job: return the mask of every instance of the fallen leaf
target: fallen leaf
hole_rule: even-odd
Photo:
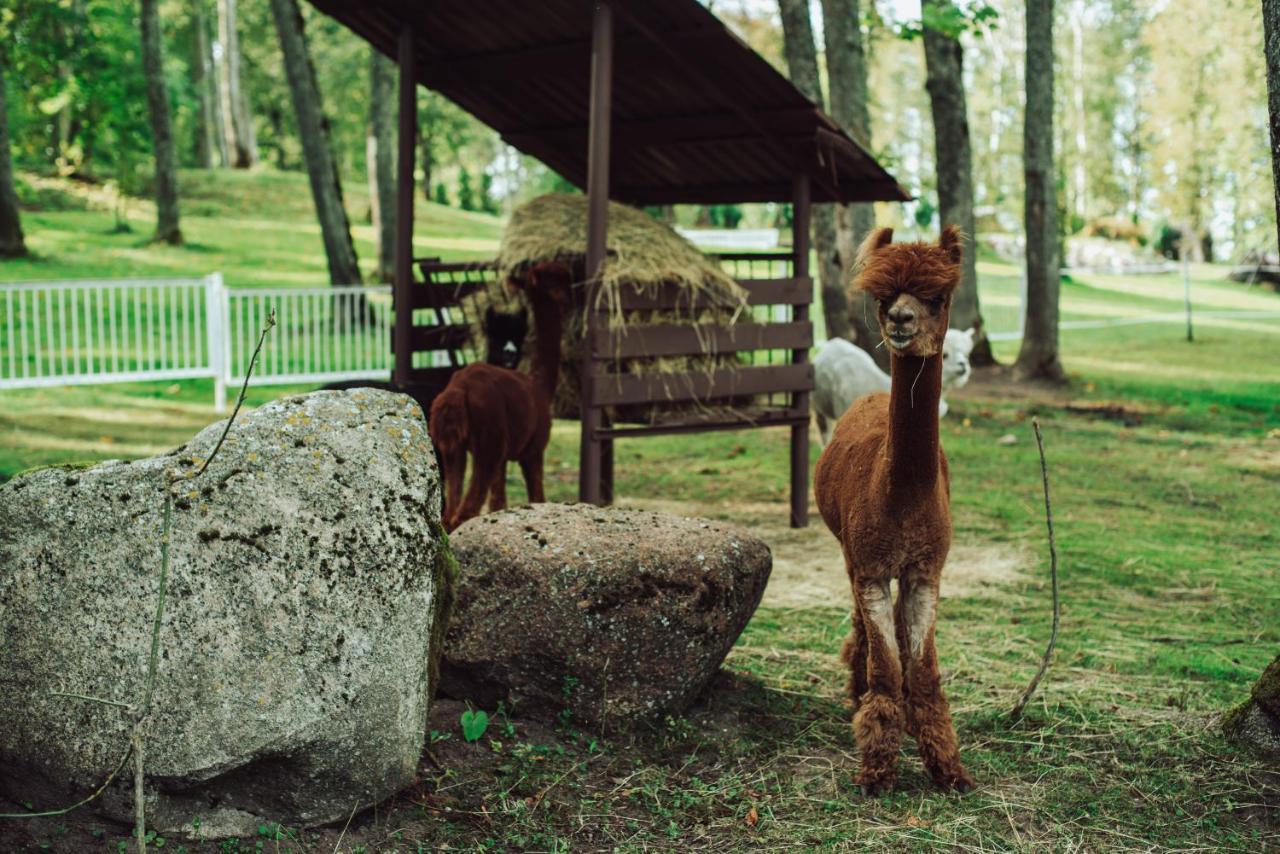
[[[745,823],[751,827],[755,827],[759,821],[759,815],[757,810],[755,807],[751,807],[745,817]]]

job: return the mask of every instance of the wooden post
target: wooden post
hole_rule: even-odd
[[[806,416],[804,423],[792,425],[790,447],[791,499],[790,523],[792,528],[808,527],[809,439],[809,392],[796,392],[792,394],[791,409]],[[793,179],[792,206],[793,277],[809,278],[811,203],[811,188],[808,176],[802,174]],[[801,322],[809,320],[809,303],[793,306],[793,321]],[[797,364],[807,363],[810,357],[807,347],[792,350],[792,363]],[[810,299],[812,299],[812,284],[810,284]]]
[[[394,363],[393,383],[402,389],[409,383],[412,370],[412,322],[414,177],[417,119],[414,49],[412,28],[406,26],[400,33],[398,48],[399,86],[396,234],[393,300],[395,311],[393,338]]]
[[[593,346],[595,330],[603,320],[596,310],[595,302],[599,280],[606,257],[609,186],[609,169],[614,29],[612,8],[608,0],[596,0],[593,13],[588,162],[588,219],[586,245],[585,344],[581,364],[581,426],[579,499],[585,503],[601,504],[604,499],[602,480],[602,444],[596,433],[601,423],[601,410],[593,405],[594,399],[593,377],[595,369]]]

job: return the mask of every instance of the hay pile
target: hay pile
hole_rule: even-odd
[[[672,228],[636,209],[610,201],[606,261],[594,308],[604,313],[611,329],[632,325],[666,323],[731,325],[741,316],[748,316],[745,291],[722,269]],[[521,281],[530,265],[547,262],[562,264],[578,282],[586,280],[585,257],[587,202],[585,195],[551,194],[535,198],[514,211],[502,239],[498,255],[499,279]],[[561,368],[553,412],[558,417],[573,418],[579,415],[581,357],[585,327],[585,297],[580,297],[577,311],[567,320],[561,347]],[[622,313],[618,292],[625,284],[651,294],[667,283],[675,283],[712,304],[708,309]],[[741,362],[735,354],[720,355],[618,360],[607,365],[610,373],[676,374],[736,366]],[[707,410],[707,406],[697,401],[654,407],[626,407],[610,412],[614,421],[653,422],[660,414],[683,410]],[[526,341],[525,353],[534,352],[536,331]]]

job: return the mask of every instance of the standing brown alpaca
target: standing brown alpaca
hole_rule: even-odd
[[[481,512],[487,495],[491,512],[506,508],[505,474],[508,461],[519,462],[531,502],[544,502],[543,459],[551,428],[550,402],[554,394],[559,366],[563,311],[570,302],[570,275],[561,267],[541,264],[530,271],[523,286],[531,304],[537,341],[530,374],[485,363],[476,363],[459,370],[431,406],[428,429],[440,452],[445,482],[444,527],[449,531]],[[464,500],[462,493],[468,451],[473,463],[471,481]]]
[[[948,465],[939,440],[939,401],[942,373],[942,345],[948,324],[951,295],[960,278],[961,240],[958,228],[947,226],[938,244],[912,243],[891,245],[892,229],[873,231],[859,251],[856,286],[877,300],[879,327],[892,355],[891,390],[859,398],[841,418],[815,469],[815,493],[823,519],[841,544],[854,595],[853,630],[842,655],[851,670],[850,691],[856,710],[852,728],[863,758],[860,782],[864,794],[873,795],[890,790],[896,781],[896,764],[903,727],[915,737],[924,765],[937,786],[966,791],[974,786],[962,763],[937,663],[934,634],[940,576],[951,542]],[[890,581],[897,578],[899,589],[896,605],[891,601]]]

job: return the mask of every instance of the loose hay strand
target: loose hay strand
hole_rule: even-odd
[[[1060,620],[1060,606],[1057,570],[1057,556],[1050,496],[1049,478],[1041,430],[1038,417],[1033,417],[1032,421],[1038,448],[1041,466],[1047,529],[1050,554],[1050,568],[1052,599],[1052,625],[1050,638],[1038,671],[1021,698],[1010,713],[1011,720],[1015,722],[1019,719],[1046,672],[1056,644]]]

